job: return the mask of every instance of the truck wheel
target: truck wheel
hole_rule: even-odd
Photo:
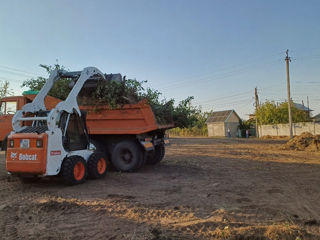
[[[143,161],[142,156],[142,152],[140,148],[137,144],[137,143],[129,141],[125,141],[117,144],[114,149],[112,153],[112,163],[115,168],[119,171],[130,172],[132,172],[138,169],[141,164],[141,161]]]
[[[147,160],[147,155],[148,157],[146,150],[141,147],[140,146],[141,155],[141,159],[139,165],[138,164],[137,170],[141,169],[145,164]]]
[[[66,183],[72,185],[83,183],[86,179],[87,175],[87,168],[85,160],[82,157],[78,156],[72,156],[67,158],[63,161],[62,168],[62,175]]]
[[[147,164],[154,165],[158,163],[164,158],[165,154],[165,148],[164,144],[160,144],[160,145],[155,146],[155,149],[149,153],[148,152],[147,160]]]
[[[92,179],[97,179],[102,177],[106,175],[107,171],[107,161],[103,156],[102,154],[97,153],[93,153],[90,157],[87,164],[88,172],[88,176]]]

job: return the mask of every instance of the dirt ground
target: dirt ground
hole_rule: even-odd
[[[171,139],[171,145],[167,147],[166,158],[158,166],[147,166],[137,173],[122,173],[111,171],[105,178],[98,180],[88,180],[85,184],[74,186],[67,186],[58,178],[41,179],[38,183],[23,184],[15,177],[6,175],[3,151],[0,157],[0,239],[105,239],[114,240],[127,239],[131,240],[138,239],[162,240],[191,239],[282,240],[320,239],[320,153],[283,150],[284,141],[274,140],[189,138]]]

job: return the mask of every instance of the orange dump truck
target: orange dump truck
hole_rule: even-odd
[[[6,139],[8,135],[12,130],[12,119],[17,110],[20,110],[24,105],[33,101],[36,96],[36,94],[39,92],[35,91],[25,91],[22,96],[11,96],[5,97],[0,100],[0,145],[2,149],[6,149]],[[46,96],[45,101],[45,105],[47,109],[51,109],[55,107],[61,100],[58,99],[50,96]]]
[[[146,164],[155,164],[161,161],[165,154],[165,145],[169,142],[165,137],[165,129],[173,128],[174,124],[162,125],[157,123],[156,118],[149,104],[145,99],[135,104],[126,104],[114,110],[107,105],[97,105],[94,99],[82,99],[82,104],[77,104],[82,90],[87,91],[95,89],[95,81],[107,81],[110,77],[113,82],[112,76],[103,74],[98,68],[88,67],[78,72],[68,72],[61,70],[52,71],[46,83],[31,103],[25,105],[15,113],[12,119],[12,130],[9,136],[6,157],[6,167],[8,172],[23,178],[43,176],[55,176],[60,174],[64,179],[66,183],[73,184],[83,183],[88,176],[93,179],[102,177],[106,174],[108,161],[119,171],[131,172],[136,171]],[[45,98],[52,87],[60,78],[70,78],[75,81],[69,85],[71,89],[66,99],[58,103],[51,109],[45,106]]]
[[[165,154],[165,145],[168,141],[165,137],[165,131],[175,125],[171,124],[163,125],[157,123],[155,116],[150,106],[145,99],[136,104],[128,104],[116,109],[110,109],[107,105],[99,106],[80,106],[81,111],[86,112],[86,126],[91,140],[100,151],[105,153],[108,159],[110,159],[113,165],[117,170],[124,171],[135,171],[142,167],[145,163],[150,164],[155,164],[161,161]]]

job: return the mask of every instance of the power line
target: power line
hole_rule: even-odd
[[[0,77],[0,80],[3,81],[16,82],[21,82],[21,80],[8,78],[4,77]]]
[[[2,65],[0,65],[0,68],[4,68],[10,70],[10,71],[14,71],[24,73],[30,75],[30,74],[33,75],[41,75],[39,74],[38,74],[31,72],[23,70],[16,68],[6,66]]]
[[[196,103],[204,103],[216,101],[220,101],[220,100],[232,98],[238,96],[246,95],[251,91],[246,91],[244,92],[243,92],[231,95],[220,97],[219,97],[212,99],[203,101],[199,101]]]
[[[212,82],[214,80],[219,80],[224,79],[240,72],[247,72],[244,70],[251,69],[251,66],[254,65],[263,63],[263,62],[255,60],[256,61],[245,64],[239,66],[231,70],[229,69],[231,68],[225,68],[230,70],[226,72],[224,72],[220,70],[217,71],[204,76],[205,77],[196,77],[197,75],[195,77],[174,82],[171,83],[166,85],[162,85],[165,87],[163,90],[168,90],[165,88],[169,87],[171,88],[171,87],[183,84],[184,85],[186,86],[185,83],[190,82],[194,82],[198,83],[199,81],[208,80]],[[279,54],[275,54],[271,56],[278,55]],[[275,60],[273,59],[270,61],[272,62]],[[263,58],[258,58],[261,59]],[[267,62],[269,61],[264,61]]]
[[[320,58],[320,54],[313,54],[311,55],[305,55],[298,57],[300,56],[295,57],[294,60],[297,61],[312,59],[316,59]]]
[[[233,104],[237,104],[246,102],[247,103],[253,101],[251,98],[245,98],[247,99],[235,100],[230,101],[218,102],[213,103],[199,104],[201,105],[208,106],[206,105],[222,106]]]
[[[304,85],[308,86],[313,85],[319,85],[320,83],[320,82],[316,82],[312,81],[308,82],[296,81],[294,82],[299,85]]]
[[[23,70],[16,68],[6,66],[2,65],[0,65],[0,72],[7,74],[16,75],[16,76],[20,76],[28,78],[35,78],[39,76],[41,77],[45,77],[41,74],[39,74]]]
[[[21,76],[29,78],[37,77],[34,75],[28,75],[24,73],[15,72],[10,70],[8,70],[0,69],[0,72],[6,73],[8,74]]]

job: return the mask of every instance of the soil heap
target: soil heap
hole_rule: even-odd
[[[314,135],[308,132],[303,132],[302,134],[293,138],[286,143],[284,148],[287,149],[291,150],[306,151],[313,151],[311,152],[319,151],[320,149],[320,135]]]

